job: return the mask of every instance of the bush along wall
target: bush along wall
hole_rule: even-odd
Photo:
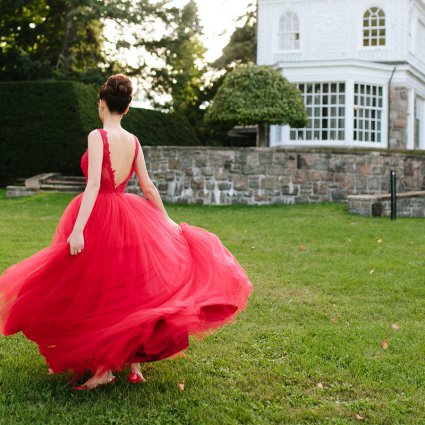
[[[102,126],[97,114],[97,88],[77,82],[65,81],[35,81],[33,82],[8,82],[0,83],[0,153],[0,180],[4,181],[17,177],[27,177],[40,173],[52,171],[74,175],[81,174],[80,159],[87,146],[87,135],[91,130]],[[198,145],[199,141],[187,120],[180,116],[142,109],[132,109],[123,122],[123,126],[138,136],[143,145]]]

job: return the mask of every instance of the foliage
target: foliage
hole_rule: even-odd
[[[188,120],[184,115],[176,113],[167,113],[146,109],[132,108],[130,112],[123,120],[123,126],[129,131],[137,135],[142,146],[147,145],[155,146],[160,145],[175,145],[179,146],[198,145],[199,141],[193,129]]]
[[[243,22],[243,25],[237,27],[232,34],[228,43],[223,49],[222,56],[212,63],[212,67],[220,70],[230,70],[238,65],[252,63],[256,63],[257,49],[257,9],[256,4],[252,3],[248,6],[247,13],[239,18],[239,22]]]
[[[4,178],[9,176],[24,177],[43,172],[56,171],[75,174],[80,172],[80,158],[86,147],[86,141],[88,132],[101,126],[97,113],[97,91],[95,87],[76,82],[62,81],[39,81],[35,82],[0,83],[0,98],[8,100],[0,103],[0,177]],[[161,144],[182,145],[199,143],[186,119],[177,115],[139,109],[132,109],[122,123],[127,129],[139,136],[142,144],[151,145]]]
[[[165,1],[139,0],[135,2],[131,0],[111,0],[106,2],[98,0],[30,0],[24,2],[20,0],[3,0],[0,4],[0,73],[2,81],[30,80],[51,78],[60,79],[75,79],[88,82],[101,82],[107,74],[123,68],[112,59],[106,57],[103,49],[105,41],[103,34],[106,19],[114,21],[118,29],[118,39],[115,46],[123,45],[130,36],[139,41],[147,32],[142,33],[133,26],[143,24],[146,29],[149,23],[156,18],[166,22]]]
[[[296,87],[277,71],[265,66],[248,65],[237,68],[228,74],[223,84],[218,91],[206,116],[207,121],[246,125],[262,123],[269,124],[288,124],[294,127],[303,127],[306,123],[306,113],[302,97]]]
[[[245,65],[237,68],[228,74],[213,100],[205,116],[207,122],[227,123],[234,125],[257,125],[262,126],[275,124],[280,125],[288,124],[293,127],[304,127],[307,123],[307,114],[302,97],[297,88],[277,71],[268,67],[252,65]],[[262,141],[260,138],[260,145],[264,145],[264,135]]]
[[[148,380],[142,387],[127,383],[127,372],[119,373],[116,385],[85,394],[73,394],[64,376],[48,376],[46,366],[35,345],[20,335],[1,339],[0,350],[1,389],[0,396],[0,423],[10,425],[44,424],[48,425],[179,424],[355,424],[357,414],[368,424],[425,424],[425,371],[422,360],[425,347],[424,336],[425,287],[423,283],[423,261],[425,254],[423,219],[401,219],[395,222],[385,219],[350,216],[344,206],[324,205],[257,207],[206,207],[169,205],[167,209],[172,219],[203,227],[217,234],[245,268],[254,285],[254,292],[247,309],[233,325],[227,326],[202,341],[193,339],[186,357],[142,365],[142,369]],[[27,199],[3,199],[0,192],[0,271],[49,244],[56,225],[71,196],[62,194],[43,194]],[[388,340],[388,350],[382,350],[382,339]],[[184,391],[177,390],[180,381],[185,382]],[[391,329],[393,323],[399,324],[399,330]]]
[[[171,101],[165,104],[158,103],[157,106],[185,114],[196,107],[203,83],[203,78],[205,70],[203,63],[204,59],[205,49],[200,39],[202,32],[198,14],[198,10],[195,0],[191,0],[181,9],[175,8],[171,10],[174,16],[170,23],[171,31],[158,41],[143,44],[156,58],[164,63],[160,66],[151,70],[152,77],[153,101],[157,95],[167,95],[171,96]]]
[[[256,63],[256,55],[257,44],[256,35],[257,8],[255,3],[251,3],[248,7],[247,12],[237,20],[243,25],[237,27],[232,34],[228,43],[224,48],[221,56],[217,60],[210,64],[210,70],[214,72],[214,76],[203,89],[201,95],[199,104],[204,106],[210,104],[224,80],[227,73],[240,64]],[[235,142],[229,139],[229,132],[233,125],[226,123],[226,124],[198,122],[200,137],[204,144],[223,145],[228,145]],[[202,111],[202,118],[205,113],[205,108]]]

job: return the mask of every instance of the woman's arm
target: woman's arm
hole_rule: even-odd
[[[84,247],[84,242],[83,231],[92,211],[99,191],[103,156],[103,144],[100,133],[96,130],[93,130],[88,137],[88,178],[86,187],[82,199],[78,215],[72,232],[67,241],[70,245],[70,251],[71,255],[77,255]]]
[[[157,189],[150,178],[147,169],[142,149],[139,142],[139,153],[136,160],[136,174],[141,187],[143,192],[147,199],[155,205],[164,215],[170,222],[174,226],[180,231],[180,228],[168,215]]]

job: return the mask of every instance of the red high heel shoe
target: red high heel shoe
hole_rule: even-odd
[[[142,372],[131,372],[128,379],[130,383],[137,384],[147,381],[146,380],[141,373]]]
[[[97,385],[93,387],[89,386],[85,384],[79,386],[75,386],[71,389],[78,391],[88,391],[95,390],[93,389],[100,387],[98,386],[110,385],[114,384],[116,381],[116,377],[114,376],[107,381],[103,383]]]

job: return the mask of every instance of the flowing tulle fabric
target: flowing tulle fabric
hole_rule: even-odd
[[[189,333],[201,335],[230,321],[244,309],[253,287],[243,269],[216,236],[202,229],[183,223],[179,233],[148,200],[123,191],[134,170],[134,161],[128,179],[116,188],[110,160],[107,133],[100,129],[104,145],[101,188],[92,212],[84,230],[85,248],[79,256],[70,256],[67,239],[73,228],[82,199],[82,193],[73,199],[64,212],[50,246],[6,270],[0,278],[0,331],[7,336],[22,331],[26,337],[36,342],[51,369],[55,372],[71,371],[78,375],[88,370],[110,369],[117,370],[130,362],[143,362],[161,360],[187,349]],[[82,158],[82,169],[87,177],[88,157],[87,151]],[[135,159],[140,145],[135,138]]]

